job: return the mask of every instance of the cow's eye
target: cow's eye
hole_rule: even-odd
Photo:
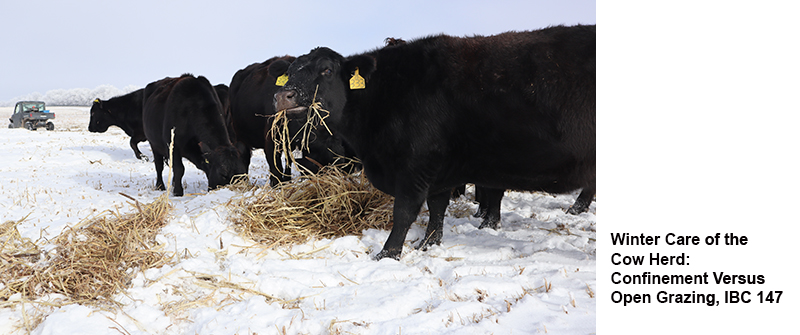
[[[327,76],[331,75],[332,71],[330,69],[326,69],[321,72],[321,75],[326,76]]]

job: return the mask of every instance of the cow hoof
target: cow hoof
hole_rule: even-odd
[[[385,249],[381,251],[375,256],[375,260],[378,261],[385,258],[390,258],[399,261],[401,253],[400,251],[385,250]]]
[[[156,190],[159,191],[165,191],[166,189],[164,185],[162,184],[157,184],[155,187]]]
[[[138,159],[143,161],[145,162],[149,162],[149,158],[146,156],[140,156],[142,157],[138,157]]]
[[[498,221],[488,220],[490,219],[484,219],[480,226],[479,225],[479,229],[483,229],[487,228],[495,230],[498,229],[499,223]]]
[[[485,229],[487,228],[495,230],[499,227],[498,226],[497,224],[488,224],[485,222],[479,226],[479,229]]]
[[[568,210],[567,208],[566,213],[573,215],[578,215],[584,212],[587,212],[588,210],[588,206],[584,206],[572,205]]]
[[[428,250],[428,247],[435,245],[440,245],[441,243],[441,237],[437,238],[429,238],[421,241],[416,247],[417,250],[426,251]]]

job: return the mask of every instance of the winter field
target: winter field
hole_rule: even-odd
[[[402,259],[374,261],[372,257],[380,251],[390,231],[369,229],[361,237],[349,236],[333,239],[319,239],[288,247],[273,247],[246,239],[232,226],[228,203],[251,192],[226,188],[208,192],[205,175],[187,161],[184,181],[187,197],[169,197],[172,207],[167,224],[155,238],[171,259],[159,267],[135,272],[135,278],[112,299],[119,304],[112,308],[64,303],[64,297],[53,293],[33,301],[18,296],[0,297],[0,334],[475,334],[590,334],[596,332],[596,204],[591,205],[590,212],[575,216],[563,213],[578,196],[507,192],[503,204],[500,230],[477,230],[480,220],[471,216],[478,206],[465,198],[452,202],[445,220],[443,243],[424,252],[411,249],[424,233],[427,214],[424,210],[408,235]],[[143,203],[151,203],[164,192],[154,190],[154,163],[136,160],[124,132],[114,126],[102,135],[88,132],[89,107],[50,107],[56,114],[55,131],[0,128],[0,223],[14,221],[20,234],[47,250],[64,230],[107,211],[127,213],[137,210],[127,195]],[[255,151],[250,168],[250,183],[265,185],[268,171],[263,151]],[[14,107],[1,107],[0,116],[7,120]],[[148,143],[140,143],[143,154],[153,158]]]

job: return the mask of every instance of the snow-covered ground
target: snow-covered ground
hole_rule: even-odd
[[[576,216],[563,213],[577,196],[508,192],[503,202],[502,227],[498,230],[477,230],[480,220],[460,212],[473,212],[477,206],[464,199],[454,202],[445,221],[443,244],[422,252],[409,248],[422,236],[427,218],[424,213],[408,234],[406,249],[400,261],[371,259],[381,249],[389,231],[368,229],[362,237],[349,236],[330,240],[316,240],[286,248],[271,249],[237,235],[224,204],[243,195],[227,188],[209,192],[204,174],[188,162],[184,180],[188,196],[170,199],[174,207],[170,221],[157,238],[166,250],[181,251],[172,264],[139,273],[128,288],[114,299],[123,305],[111,312],[77,304],[50,309],[44,304],[25,304],[0,309],[0,334],[24,334],[25,313],[45,312],[46,317],[31,333],[36,334],[485,334],[587,334],[596,332],[596,258],[595,205],[586,213]],[[153,189],[155,171],[152,163],[136,160],[124,132],[114,126],[101,135],[88,132],[88,107],[49,107],[57,114],[55,132],[0,128],[0,222],[24,220],[18,227],[21,234],[44,245],[66,228],[106,210],[133,211],[122,192],[147,204],[163,193]],[[268,171],[262,151],[255,152],[250,169],[251,182],[264,185]],[[12,107],[0,108],[0,117],[9,117]],[[142,152],[152,157],[148,144],[141,143]],[[265,296],[278,297],[282,302],[269,301]]]

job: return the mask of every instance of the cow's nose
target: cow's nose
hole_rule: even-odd
[[[285,110],[291,108],[299,106],[296,101],[297,92],[294,90],[287,90],[285,91],[281,91],[276,93],[274,97],[275,109],[277,111]]]

